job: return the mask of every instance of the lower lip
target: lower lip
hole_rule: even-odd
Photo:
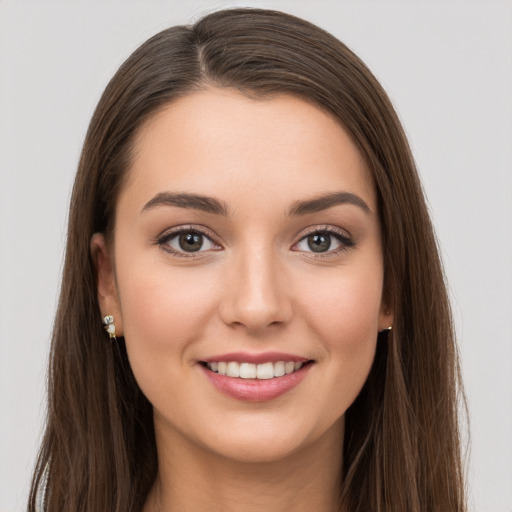
[[[214,372],[199,364],[199,366],[210,381],[219,391],[228,396],[240,400],[255,402],[269,401],[276,398],[284,394],[292,389],[296,386],[305,378],[313,363],[308,363],[293,373],[279,377],[275,377],[271,379],[247,379],[231,377]]]

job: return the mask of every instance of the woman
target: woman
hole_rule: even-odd
[[[210,14],[191,27],[173,27],[149,39],[123,64],[106,89],[89,126],[73,192],[63,281],[52,344],[47,428],[33,482],[29,510],[35,510],[40,493],[43,510],[167,511],[172,510],[465,511],[456,408],[459,374],[449,306],[435,240],[416,171],[402,128],[385,93],[363,63],[340,42],[314,25],[280,12],[240,9]]]

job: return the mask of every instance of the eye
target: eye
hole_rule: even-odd
[[[181,228],[166,233],[157,240],[157,244],[161,246],[165,250],[177,256],[184,257],[194,257],[194,253],[200,253],[212,250],[218,250],[219,246],[213,242],[211,238],[200,230],[196,228]]]
[[[324,228],[322,229],[318,229],[308,234],[304,237],[296,244],[297,250],[307,252],[311,252],[317,254],[335,254],[354,246],[355,244],[348,234],[340,230],[332,228]]]

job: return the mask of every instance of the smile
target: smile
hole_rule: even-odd
[[[229,397],[238,400],[252,402],[260,402],[272,400],[287,393],[300,384],[310,372],[311,368],[315,365],[315,361],[287,354],[271,353],[252,355],[245,353],[232,353],[210,359],[206,361],[199,361],[198,368],[202,370],[203,374],[216,390]]]
[[[225,362],[222,361],[218,362],[204,363],[208,369],[216,373],[230,377],[245,379],[256,379],[267,380],[291,374],[299,370],[303,366],[304,362],[288,361],[268,362],[260,364],[256,364],[247,362],[239,362],[233,361]]]

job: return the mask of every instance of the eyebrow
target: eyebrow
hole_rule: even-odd
[[[308,200],[295,201],[292,205],[287,215],[288,216],[299,216],[318,212],[332,207],[336,205],[345,204],[352,204],[362,209],[365,213],[370,214],[371,210],[365,201],[358,195],[351,193],[342,191],[342,192],[327,193]]]
[[[198,210],[222,216],[229,216],[230,212],[229,206],[223,201],[210,197],[201,195],[186,193],[163,192],[158,194],[144,205],[142,212],[152,209],[159,206],[174,206]],[[370,214],[371,210],[367,204],[362,198],[355,194],[347,192],[336,192],[332,193],[327,193],[308,200],[300,200],[293,202],[286,216],[300,216],[315,213],[342,204],[351,204],[360,208],[366,213]]]
[[[175,206],[179,207],[199,210],[217,215],[228,216],[229,212],[229,208],[226,203],[217,199],[211,197],[186,193],[179,193],[163,192],[158,194],[145,204],[142,210],[142,212],[152,209],[158,206]]]

